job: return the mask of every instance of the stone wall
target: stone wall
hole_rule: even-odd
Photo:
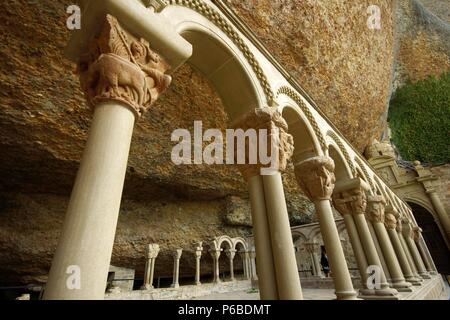
[[[450,164],[443,164],[445,165],[435,166],[430,168],[433,174],[434,174],[440,178],[440,182],[441,182],[438,192],[439,197],[446,210],[448,215],[450,216]]]

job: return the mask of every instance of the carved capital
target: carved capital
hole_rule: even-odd
[[[370,195],[372,196],[368,196],[368,204],[366,212],[366,215],[367,219],[375,223],[384,223],[385,219],[385,214],[384,212],[386,203],[384,197],[379,195],[374,195],[376,196]]]
[[[333,192],[333,205],[338,211],[341,215],[350,214],[362,214],[366,211],[367,203],[367,199],[366,194],[362,187],[358,187],[360,188],[356,188],[339,192]]]
[[[225,251],[227,257],[231,260],[233,260],[237,251],[232,249]]]
[[[292,157],[294,149],[293,144],[293,136],[287,133],[289,127],[278,109],[267,107],[253,109],[235,121],[232,126],[236,130],[240,129],[247,133],[251,129],[255,130],[257,140],[246,138],[244,144],[235,144],[235,162],[242,175],[247,179],[261,174],[261,169],[271,169],[282,172],[286,169],[288,160]],[[270,163],[261,163],[260,152],[262,143],[265,143],[266,149],[266,156],[271,159]],[[245,155],[245,163],[241,163],[237,157],[242,151]],[[251,160],[249,150],[256,150],[256,159]]]
[[[413,229],[410,223],[410,222],[405,219],[403,222],[402,227],[402,232],[405,237],[413,238],[414,237],[413,233]]]
[[[184,250],[180,249],[178,249],[173,252],[173,257],[175,260],[179,260],[181,258],[182,252]]]
[[[412,228],[412,235],[415,242],[419,242],[420,238],[420,235],[422,231],[423,230],[419,227],[416,227]]]
[[[331,199],[336,179],[335,178],[334,171],[335,165],[333,160],[328,157],[314,157],[295,164],[295,173],[299,186],[303,191],[312,201],[319,200],[327,200]]]
[[[107,14],[101,34],[91,42],[89,51],[80,60],[78,67],[81,86],[89,104],[93,107],[102,102],[117,101],[129,106],[135,113],[139,117],[156,101],[158,97],[171,83],[171,77],[164,73],[171,68],[166,61],[150,48],[150,44],[144,38],[137,38],[124,30],[113,16]]]
[[[397,225],[397,220],[395,216],[391,213],[387,213],[386,215],[385,213],[385,219],[384,223],[387,229],[391,229],[395,230]]]
[[[398,218],[397,216],[396,227],[396,231],[402,233],[403,229],[402,224],[402,218],[400,215]]]
[[[221,251],[220,249],[218,250],[211,250],[209,251],[211,255],[212,258],[216,260],[218,260],[220,257]]]
[[[157,257],[160,250],[160,248],[158,244],[149,244],[147,247],[146,254],[147,252],[147,258],[150,259],[155,258]]]

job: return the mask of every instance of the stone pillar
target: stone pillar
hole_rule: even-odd
[[[234,259],[236,252],[236,250],[232,249],[230,249],[225,252],[229,260],[230,272],[230,281],[235,281],[234,272]]]
[[[241,258],[243,262],[244,270],[244,277],[245,279],[249,279],[251,278],[250,275],[249,267],[250,267],[249,259],[249,255],[248,251],[242,251],[244,252],[240,252]]]
[[[398,224],[397,226],[397,233],[401,244],[408,260],[412,272],[414,276],[419,282],[423,282],[423,278],[419,275],[415,264],[410,251],[403,235],[403,223],[402,223],[400,229]],[[421,285],[421,283],[418,284]]]
[[[356,259],[362,283],[365,289],[367,289],[367,270],[368,264],[352,214],[356,214],[358,212],[364,212],[366,208],[366,202],[365,189],[363,189],[364,184],[362,180],[358,178],[349,180],[341,181],[336,184],[333,194],[333,204],[339,213],[343,216],[345,225],[351,242],[353,251]]]
[[[153,283],[154,273],[155,261],[157,257],[160,250],[159,245],[157,244],[149,244],[147,247],[147,252],[146,267],[144,277],[144,283],[142,287],[141,286],[141,290],[148,290],[153,289]]]
[[[431,278],[427,271],[417,248],[413,239],[414,235],[414,231],[412,226],[410,222],[404,221],[403,222],[403,232],[404,238],[409,249],[415,265],[419,275],[424,279],[429,279]]]
[[[431,275],[437,275],[438,273],[432,257],[430,253],[422,235],[422,232],[420,228],[418,228],[419,236],[417,243],[418,248],[421,254],[424,258],[423,259],[428,261],[427,268],[427,272],[428,270]]]
[[[385,215],[384,211],[385,205],[385,201],[383,197],[379,195],[376,195],[368,197],[368,209],[366,213],[369,219],[372,223],[388,268],[390,273],[393,287],[399,291],[412,292],[411,283],[405,281],[405,279],[393,247],[385,227]]]
[[[367,219],[367,223],[369,230],[371,236],[381,263],[381,265],[386,277],[386,279],[390,287],[392,287],[392,282],[390,273],[386,263],[386,260],[380,246],[379,241],[376,235],[375,230],[371,221]]]
[[[271,242],[267,217],[262,176],[261,178],[258,171],[254,173],[257,174],[248,178],[248,183],[250,196],[253,230],[256,254],[259,262],[258,267],[260,298],[263,300],[274,300],[278,299],[278,295],[273,257],[273,251]],[[254,269],[250,275],[252,279],[256,273]],[[249,263],[248,271],[252,270],[252,265]]]
[[[270,150],[272,163],[267,165],[259,163],[252,165],[248,165],[250,155],[246,154],[246,165],[239,164],[238,167],[242,174],[249,182],[252,207],[252,214],[255,237],[255,245],[258,256],[258,267],[259,283],[262,299],[302,299],[302,293],[288,217],[282,181],[280,172],[286,169],[287,162],[293,152],[293,137],[287,133],[287,125],[280,112],[274,108],[265,107],[254,109],[236,121],[234,127],[245,131],[257,128],[260,139],[266,129],[268,150]],[[260,140],[258,146],[263,145]]]
[[[157,99],[159,94],[169,85],[171,78],[163,73],[169,69],[169,65],[152,51],[147,41],[137,38],[123,30],[115,18],[107,14],[101,34],[90,43],[91,51],[80,58],[78,69],[81,84],[89,104],[95,110],[88,138],[72,192],[58,245],[52,263],[43,299],[103,299],[105,290],[118,217],[132,134],[135,121]],[[68,277],[78,277],[80,285],[73,288],[67,286]],[[156,60],[148,57],[158,57]]]
[[[221,252],[221,249],[213,249],[215,250],[210,250],[210,253],[213,259],[213,283],[217,283],[216,284],[221,282],[220,278],[219,261],[220,256]]]
[[[179,268],[180,260],[182,253],[183,250],[181,249],[177,249],[173,254],[174,262],[173,281],[173,282],[171,286],[173,288],[178,288],[179,286]]]
[[[197,285],[201,285],[200,278],[200,263],[203,247],[202,248],[202,243],[203,242],[199,241],[195,248],[196,265],[195,284]]]
[[[450,244],[450,219],[445,209],[440,200],[435,188],[430,188],[426,191],[429,195],[430,199],[437,214],[439,219],[439,221],[446,234],[447,240]]]
[[[256,254],[255,250],[251,250],[250,253],[250,259],[249,263],[250,267],[249,269],[250,269],[251,280],[255,280],[253,281],[259,280],[259,278],[257,274],[256,264],[255,260],[256,258]]]
[[[396,230],[397,228],[398,222],[396,217],[399,217],[399,213],[390,205],[386,207],[385,221],[385,225],[392,243],[394,249],[396,254],[405,278],[409,282],[413,285],[419,285],[420,281],[415,277],[411,268],[405,252],[404,251],[399,238]]]
[[[344,254],[333,215],[330,202],[335,183],[334,170],[334,163],[332,159],[327,157],[315,157],[303,161],[295,165],[295,172],[297,179],[299,185],[305,194],[314,202],[325,247],[329,258],[330,268],[332,272],[334,281],[337,299],[342,300],[351,300],[356,299],[356,293],[353,287],[350,274]]]
[[[318,277],[322,277],[321,267],[316,253],[318,249],[319,244],[314,242],[312,243],[306,243],[305,246],[306,251],[310,254],[311,262],[314,276]]]

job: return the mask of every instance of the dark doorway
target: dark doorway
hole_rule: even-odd
[[[437,269],[439,273],[446,275],[450,275],[450,253],[448,249],[440,231],[432,215],[428,210],[417,204],[408,202],[411,208],[419,226],[423,231],[423,236],[426,243],[431,254]]]

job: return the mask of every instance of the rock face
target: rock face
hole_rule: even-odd
[[[0,284],[32,283],[45,281],[56,245],[71,189],[88,133],[92,113],[87,106],[81,92],[74,65],[64,58],[62,53],[71,33],[65,26],[67,6],[74,3],[69,0],[8,0],[1,3],[0,26],[0,152]],[[246,185],[237,170],[229,166],[175,166],[170,160],[172,130],[179,128],[193,129],[194,120],[202,120],[204,127],[226,129],[227,116],[218,96],[204,77],[186,64],[175,73],[172,85],[145,116],[135,126],[122,205],[111,264],[123,267],[136,268],[136,277],[142,277],[144,266],[144,249],[146,244],[155,242],[161,245],[155,276],[171,276],[172,266],[171,250],[184,248],[181,265],[181,275],[193,275],[193,241],[205,241],[217,235],[244,236],[251,233]],[[306,0],[300,5],[293,1],[243,1],[231,0],[230,4],[255,33],[314,98],[318,104],[351,142],[361,150],[382,131],[393,62],[393,8],[390,0],[377,0],[382,12],[382,30],[370,30],[366,27],[368,1],[320,1]],[[284,176],[286,197],[292,223],[311,222],[312,204],[300,193],[291,168]],[[209,273],[211,260],[205,253],[203,272]]]
[[[242,19],[247,23],[258,37],[283,65],[314,99],[318,105],[352,144],[362,152],[364,148],[373,138],[377,138],[383,130],[385,123],[385,115],[390,93],[390,84],[393,66],[394,34],[394,5],[392,0],[380,0],[373,3],[366,1],[319,1],[315,0],[293,1],[285,0],[273,1],[269,0],[253,1],[230,0],[231,5]],[[376,4],[381,11],[381,30],[370,30],[367,25],[369,17],[367,11],[370,4]]]

